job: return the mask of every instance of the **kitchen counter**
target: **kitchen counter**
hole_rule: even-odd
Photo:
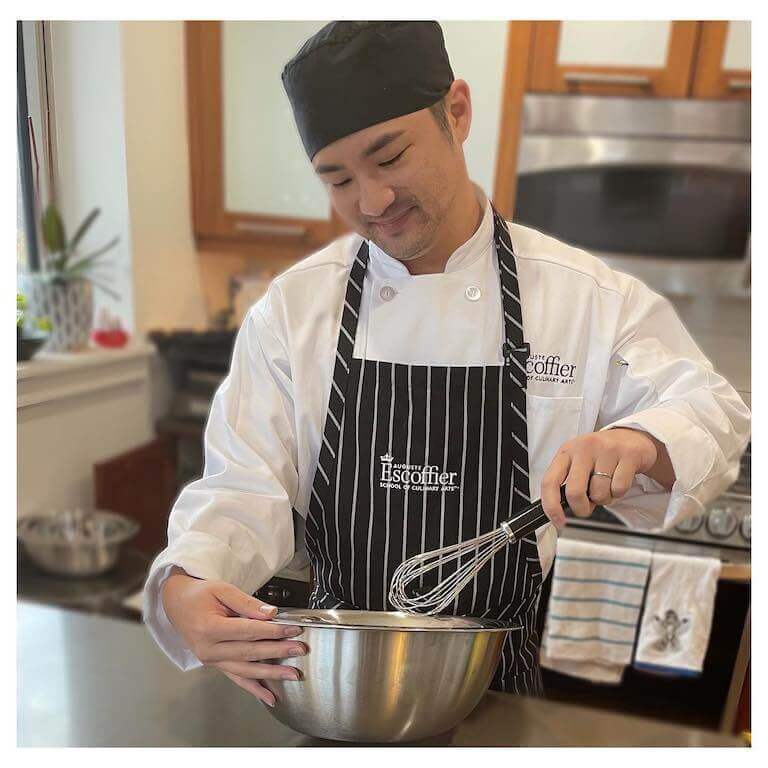
[[[162,655],[143,626],[134,623],[20,602],[17,611],[18,675],[17,737],[19,746],[346,746],[339,742],[328,742],[301,735],[274,720],[263,705],[212,668],[181,673]],[[547,701],[489,692],[471,716],[451,732],[418,744],[425,746],[741,746],[741,740],[724,734]]]

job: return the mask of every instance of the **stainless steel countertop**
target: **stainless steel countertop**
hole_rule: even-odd
[[[18,675],[18,746],[348,746],[344,743],[319,741],[295,732],[273,719],[264,706],[214,670],[205,668],[183,674],[170,663],[139,624],[21,602],[17,611]],[[490,692],[465,722],[451,732],[419,744],[425,746],[741,746],[741,740],[724,734],[564,704]]]

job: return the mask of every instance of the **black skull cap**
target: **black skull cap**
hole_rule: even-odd
[[[298,131],[310,161],[318,151],[339,139],[370,126],[432,106],[445,95],[454,79],[440,25],[435,21],[333,21],[326,25],[304,43],[298,52],[285,66],[282,73],[282,82],[291,103]]]

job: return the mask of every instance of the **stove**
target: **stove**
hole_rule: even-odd
[[[691,517],[672,529],[661,531],[639,531],[628,527],[609,510],[603,507],[597,507],[590,518],[578,518],[567,512],[569,526],[597,530],[608,531],[670,541],[678,541],[721,548],[751,551],[751,442],[741,459],[739,476],[734,484],[723,494],[708,505],[702,514]]]

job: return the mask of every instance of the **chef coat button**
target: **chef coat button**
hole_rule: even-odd
[[[391,301],[395,297],[396,293],[395,289],[392,286],[386,285],[381,288],[380,292],[380,296],[383,301]]]
[[[465,295],[468,300],[474,302],[479,300],[482,293],[479,287],[473,286],[468,286],[465,291]]]

